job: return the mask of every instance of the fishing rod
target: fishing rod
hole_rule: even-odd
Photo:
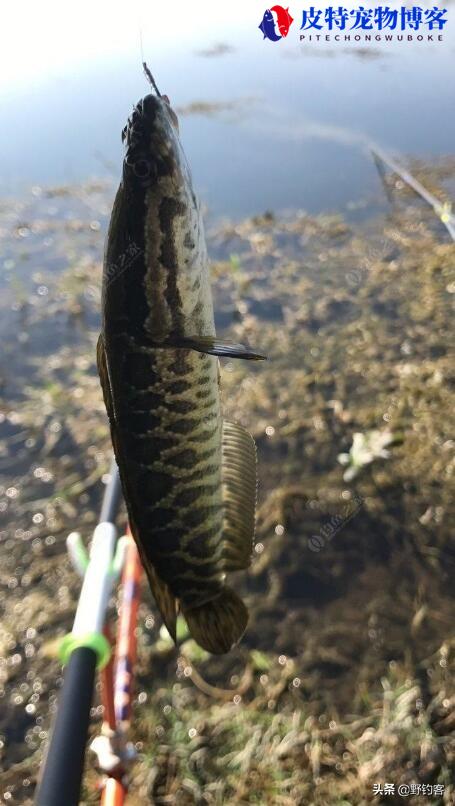
[[[60,657],[66,669],[51,738],[42,769],[35,800],[36,806],[76,806],[79,802],[90,713],[96,670],[105,668],[111,657],[111,643],[105,633],[105,621],[108,604],[114,583],[120,574],[128,545],[129,537],[118,540],[115,522],[121,500],[121,487],[117,466],[113,460],[107,486],[104,494],[99,522],[95,529],[89,555],[87,555],[80,534],[74,531],[67,539],[68,549],[74,565],[84,578],[72,630],[63,640],[60,647]]]
[[[455,217],[452,211],[450,203],[442,203],[429,191],[408,171],[400,165],[389,155],[376,146],[371,146],[370,149],[384,185],[385,184],[383,174],[379,167],[381,161],[391,169],[395,173],[425,201],[430,206],[446,228],[452,238],[455,242]],[[388,199],[391,200],[387,191]]]
[[[137,756],[133,745],[127,741],[127,732],[131,721],[133,674],[137,649],[136,623],[140,597],[140,584],[142,573],[142,566],[135,542],[128,527],[125,538],[126,550],[122,581],[115,659],[111,657],[109,663],[101,673],[102,697],[104,708],[104,722],[101,735],[92,742],[90,748],[98,755],[98,766],[106,775],[100,784],[102,791],[101,806],[123,806],[128,790],[128,769]]]

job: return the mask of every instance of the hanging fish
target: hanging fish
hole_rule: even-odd
[[[256,491],[256,452],[252,437],[240,426],[223,419],[221,412],[218,357],[257,359],[264,357],[240,344],[219,340],[216,336],[205,239],[199,203],[193,191],[190,172],[179,139],[177,119],[166,96],[161,96],[145,64],[144,69],[157,94],[150,94],[137,104],[121,136],[126,146],[122,179],[115,199],[107,239],[103,275],[102,328],[97,351],[98,367],[131,527],[153,594],[169,632],[176,641],[176,613],[182,611],[192,636],[204,649],[216,654],[227,652],[242,637],[249,614],[241,598],[226,583],[226,573],[250,566],[254,536]]]

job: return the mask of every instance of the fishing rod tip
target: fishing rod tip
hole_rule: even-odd
[[[151,72],[148,67],[146,62],[144,60],[142,63],[143,70],[146,77],[152,87],[155,91],[158,97],[161,97],[161,94],[158,88]]]

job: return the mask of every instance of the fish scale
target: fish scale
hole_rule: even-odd
[[[216,337],[206,249],[200,207],[193,191],[189,169],[179,139],[175,116],[166,99],[148,96],[138,104],[123,134],[126,146],[123,176],[114,204],[107,240],[103,278],[102,329],[98,345],[98,367],[132,531],[155,599],[171,635],[176,639],[176,614],[181,609],[195,641],[212,653],[226,652],[241,638],[249,615],[240,597],[226,583],[226,573],[248,567],[253,547],[256,488],[256,460],[253,439],[239,426],[225,422],[221,414],[218,355],[249,358],[261,357],[241,345],[221,342]],[[125,253],[134,256],[127,263]]]

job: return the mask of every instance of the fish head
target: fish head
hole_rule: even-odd
[[[148,240],[146,250],[151,267],[149,275],[149,297],[153,295],[158,309],[158,300],[161,294],[160,313],[151,314],[146,327],[155,340],[163,340],[172,334],[195,333],[194,311],[202,310],[203,326],[207,332],[206,321],[212,321],[213,316],[201,302],[207,282],[207,256],[200,204],[194,192],[190,170],[180,141],[177,118],[165,96],[148,95],[137,104],[123,132],[125,151],[122,182],[124,192],[137,202],[135,206],[143,217],[143,229]]]
[[[126,184],[140,185],[144,188],[152,187],[162,176],[178,177],[188,172],[188,165],[179,138],[179,130],[177,117],[165,95],[159,97],[149,94],[137,103],[122,133],[122,138],[125,148],[123,179]]]

